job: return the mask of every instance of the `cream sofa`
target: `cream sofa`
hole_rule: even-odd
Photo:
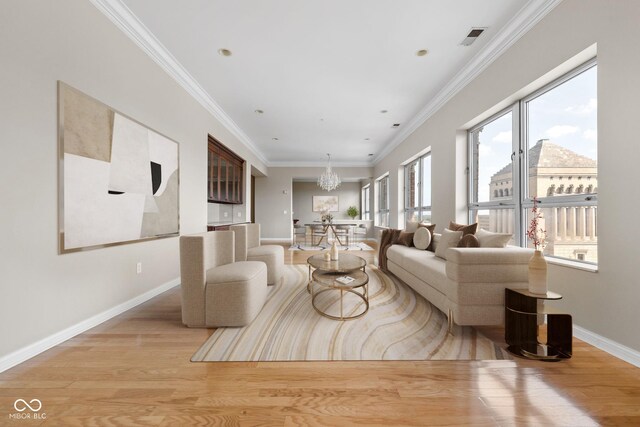
[[[467,325],[498,325],[504,323],[504,288],[520,289],[528,287],[528,263],[534,251],[518,247],[494,248],[449,248],[446,253],[446,260],[435,256],[433,252],[395,244],[387,249],[387,269],[442,311],[447,314],[450,324]]]

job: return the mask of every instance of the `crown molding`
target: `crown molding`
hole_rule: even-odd
[[[268,161],[264,154],[231,118],[200,85],[164,46],[121,0],[89,0],[93,5],[106,16],[137,45],[210,113],[233,135],[237,138],[261,161],[268,166]]]
[[[319,167],[323,168],[327,166],[327,161],[326,160],[322,161],[272,161],[269,163],[269,167]],[[369,168],[373,167],[373,163],[369,162],[338,162],[332,161],[331,164],[332,168],[340,168],[363,167]]]
[[[499,57],[559,4],[563,0],[530,0],[487,44],[484,48],[473,57],[436,95],[417,115],[413,117],[372,161],[376,164],[389,154],[427,120],[432,116]]]

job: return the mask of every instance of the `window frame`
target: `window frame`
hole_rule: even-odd
[[[382,176],[375,181],[376,185],[376,201],[377,203],[375,217],[375,225],[379,227],[389,228],[389,211],[390,213],[389,204],[389,174],[388,172]],[[386,225],[380,225],[384,222],[381,220],[383,215],[386,217]],[[384,184],[384,198],[383,196],[383,192],[381,189],[383,182]]]
[[[422,215],[424,211],[432,212],[432,204],[425,205],[423,199],[423,186],[425,183],[423,179],[424,175],[423,166],[423,161],[427,158],[432,159],[432,154],[430,150],[429,151],[411,160],[404,165],[404,214],[405,228],[408,221],[409,214],[417,214],[416,218],[418,222],[422,222],[424,219]],[[410,194],[411,189],[409,169],[412,165],[416,165],[417,188],[415,197],[418,199],[417,206],[409,206]],[[431,187],[431,177],[429,177],[429,184]]]
[[[533,198],[529,196],[529,170],[528,155],[531,147],[528,134],[529,124],[529,102],[569,81],[586,71],[598,66],[597,57],[587,61],[531,93],[517,100],[512,104],[467,130],[467,151],[468,159],[467,200],[468,218],[469,222],[473,221],[475,212],[482,210],[501,209],[513,209],[514,217],[514,240],[520,247],[527,247],[528,242],[526,237],[527,223],[527,213],[533,206]],[[497,200],[486,202],[478,202],[475,198],[474,178],[477,166],[474,134],[483,127],[510,112],[512,112],[512,188],[510,200]],[[587,207],[597,207],[598,193],[574,193],[540,197],[537,198],[540,208]],[[561,257],[548,254],[544,256],[564,261],[586,265],[598,266],[595,262]],[[597,219],[594,225],[597,230]]]
[[[362,208],[361,213],[361,220],[370,220],[370,184],[367,184],[361,188],[361,204]]]

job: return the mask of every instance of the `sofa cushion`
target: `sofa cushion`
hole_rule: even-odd
[[[475,235],[471,234],[467,234],[462,237],[458,243],[457,247],[472,248],[479,248],[480,244],[478,239]]]
[[[432,237],[431,242],[427,248],[427,250],[434,252],[435,252],[434,241],[433,236],[434,236],[436,224],[424,223],[420,223],[417,228],[427,228],[429,231]]]
[[[430,246],[431,242],[431,233],[427,227],[419,227],[414,234],[413,241],[414,245],[417,249],[426,250]]]
[[[435,251],[436,256],[446,260],[447,255],[447,251],[449,248],[453,248],[457,246],[459,242],[463,235],[463,231],[453,231],[445,228],[443,231],[442,236],[438,245]]]
[[[441,234],[433,232],[432,235],[431,243],[427,250],[435,253],[435,249],[436,250],[441,238]]]
[[[448,291],[449,282],[446,275],[446,264],[444,260],[437,257],[431,252],[399,245],[393,245],[388,249],[387,254],[388,259],[446,295]]]
[[[480,244],[480,247],[485,247],[504,248],[512,237],[512,234],[506,233],[501,233],[491,232],[483,229],[479,229],[476,233],[475,236],[478,240]]]
[[[419,225],[419,223],[414,221],[407,221],[405,225],[405,227],[404,231],[408,233],[414,233],[417,229]]]
[[[413,247],[413,240],[414,234],[413,232],[409,232],[401,231],[398,237],[394,243],[397,244],[409,247]]]
[[[452,221],[451,220],[448,228],[451,230],[456,231],[463,231],[463,235],[471,234],[475,234],[477,229],[478,223],[471,224],[469,225],[463,224],[459,224]]]
[[[454,282],[463,283],[476,283],[480,282],[493,283],[516,282],[526,282],[528,278],[528,261],[532,254],[533,250],[515,247],[505,248],[455,248],[449,249],[446,267],[447,276]]]
[[[241,261],[212,268],[206,271],[206,282],[216,284],[232,282],[245,282],[251,280],[255,277],[260,275],[263,271],[266,272],[266,264],[258,261]]]

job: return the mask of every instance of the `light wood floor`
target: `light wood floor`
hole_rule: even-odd
[[[0,375],[0,425],[35,425],[42,421],[16,421],[8,419],[16,399],[41,399],[47,425],[83,426],[142,425],[241,425],[332,426],[355,425],[533,425],[537,426],[640,425],[640,370],[575,339],[573,359],[555,363],[544,363],[519,359],[512,361],[342,362],[190,363],[189,358],[213,331],[204,329],[189,329],[181,325],[179,288],[175,288]],[[288,263],[304,263],[310,252],[286,252]],[[485,328],[484,332],[500,343],[502,330]],[[368,252],[369,261],[373,262],[376,254]]]

